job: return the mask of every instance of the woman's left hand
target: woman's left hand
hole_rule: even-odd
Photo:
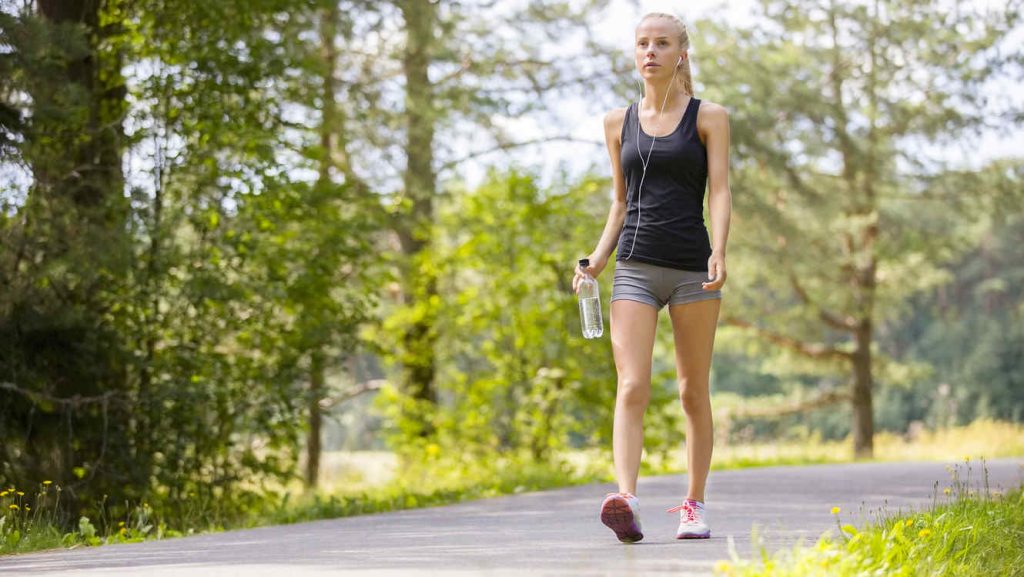
[[[711,291],[721,289],[725,282],[727,275],[725,261],[725,257],[719,253],[713,252],[708,261],[708,274],[709,280],[701,284],[704,291]]]

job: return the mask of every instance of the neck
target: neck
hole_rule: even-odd
[[[643,100],[641,105],[643,109],[648,110],[660,111],[663,109],[672,109],[683,100],[686,95],[676,87],[671,79],[656,82],[646,78],[644,82],[645,87]]]

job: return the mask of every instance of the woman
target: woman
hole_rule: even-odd
[[[673,328],[679,393],[685,415],[689,487],[685,501],[668,512],[681,512],[676,538],[710,538],[703,500],[712,452],[713,440],[709,379],[713,345],[726,271],[725,257],[731,210],[731,194],[728,182],[729,129],[727,111],[721,106],[694,98],[688,55],[689,41],[685,26],[677,17],[657,12],[645,15],[636,29],[635,63],[645,86],[643,100],[624,109],[614,109],[604,117],[605,137],[611,161],[615,195],[602,236],[584,271],[578,265],[573,283],[575,291],[584,273],[597,277],[605,267],[613,248],[617,253],[610,317],[612,347],[618,378],[613,431],[613,450],[618,492],[607,495],[601,506],[601,519],[624,543],[642,540],[636,486],[643,445],[642,419],[650,397],[652,356],[658,313],[667,303]],[[704,224],[702,202],[707,188],[713,243]]]

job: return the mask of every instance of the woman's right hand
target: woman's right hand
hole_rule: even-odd
[[[585,270],[577,263],[572,284],[574,294],[578,294],[579,283],[583,278],[586,273],[595,279],[603,270],[607,263],[607,258],[598,258],[593,255],[588,256],[590,264]]]

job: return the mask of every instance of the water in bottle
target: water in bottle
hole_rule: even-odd
[[[583,336],[588,339],[601,337],[603,333],[603,325],[600,296],[597,280],[586,273],[578,286],[578,295]],[[589,259],[580,259],[579,264],[584,271],[589,265]]]

